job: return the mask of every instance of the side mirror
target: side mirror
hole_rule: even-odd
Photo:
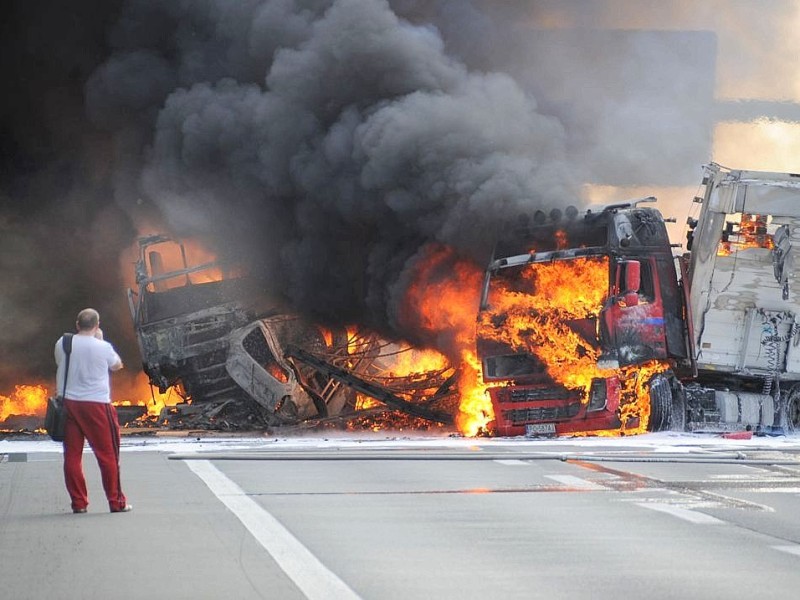
[[[638,292],[641,282],[641,266],[640,261],[632,260],[622,262],[625,266],[624,297],[626,306],[633,306],[638,305]]]

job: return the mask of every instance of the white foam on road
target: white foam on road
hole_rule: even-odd
[[[627,451],[638,450],[655,453],[693,453],[713,451],[795,450],[800,449],[800,434],[796,433],[787,436],[755,438],[748,440],[730,440],[707,434],[666,432],[620,437],[597,437],[530,439],[522,437],[510,438],[468,438],[446,435],[419,435],[399,436],[390,432],[373,434],[369,432],[324,435],[319,437],[268,437],[264,435],[240,436],[165,435],[129,436],[123,431],[121,452],[168,452],[173,453],[233,450],[268,450],[383,449],[416,449],[420,448],[470,450],[477,452],[504,449],[553,452],[572,452],[582,448],[607,451]],[[38,439],[0,440],[0,453],[62,452],[62,444],[43,437]]]
[[[274,517],[251,498],[238,486],[207,460],[192,460],[185,463],[208,487],[212,492],[242,523],[245,527],[291,579],[309,600],[358,600],[359,596],[336,575],[326,567]]]

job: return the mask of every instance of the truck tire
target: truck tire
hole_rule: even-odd
[[[668,379],[670,385],[672,400],[672,407],[669,427],[671,431],[685,432],[686,428],[687,413],[686,408],[686,400],[683,385],[677,378],[671,375]]]
[[[789,431],[794,432],[800,430],[800,387],[793,387],[790,392],[786,401],[786,424]]]
[[[668,379],[664,376],[660,374],[652,378],[649,386],[650,406],[650,417],[648,423],[647,430],[651,432],[665,431],[670,429],[672,424],[673,402],[671,386]]]

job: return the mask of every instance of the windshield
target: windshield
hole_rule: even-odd
[[[558,380],[567,377],[573,369],[580,370],[595,362],[599,352],[597,329],[598,316],[609,294],[609,259],[605,256],[594,256],[544,263],[536,263],[504,269],[490,274],[487,280],[487,302],[479,314],[478,325],[479,351],[483,360],[484,376],[487,380],[547,375]]]

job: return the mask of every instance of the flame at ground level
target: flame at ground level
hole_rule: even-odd
[[[459,366],[458,388],[460,399],[456,422],[459,431],[466,436],[475,436],[486,432],[494,414],[487,388],[482,379],[480,365],[475,349],[476,320],[483,270],[473,263],[459,258],[450,248],[438,245],[430,245],[425,248],[416,265],[412,284],[407,289],[400,319],[404,327],[417,332],[432,344],[446,352],[451,361]]]
[[[459,411],[456,417],[456,424],[460,432],[468,437],[472,437],[489,432],[490,423],[494,418],[494,411],[488,393],[488,387],[483,381],[479,361],[475,353],[470,350],[465,350],[463,354],[463,361],[461,367],[459,383],[460,398]]]
[[[620,381],[620,430],[596,431],[590,435],[616,435],[646,432],[650,409],[649,383],[653,375],[669,368],[667,363],[657,362],[611,371],[597,367],[598,350],[563,325],[566,320],[576,321],[597,315],[607,292],[607,260],[583,259],[568,263],[531,265],[513,287],[502,286],[493,290],[490,303],[494,308],[478,317],[478,307],[483,271],[475,264],[458,258],[449,248],[431,245],[417,263],[412,284],[408,288],[400,320],[403,325],[418,333],[419,339],[446,352],[447,358],[439,352],[418,350],[398,352],[393,362],[386,365],[386,377],[405,377],[441,371],[458,366],[458,409],[453,408],[457,428],[464,436],[490,434],[495,416],[488,390],[493,386],[509,385],[509,381],[485,382],[476,346],[476,332],[493,337],[513,350],[535,353],[546,366],[552,379],[571,389],[583,389],[582,402],[587,403],[592,378],[616,375]],[[145,373],[129,380],[113,378],[115,404],[147,407],[148,421],[160,417],[164,409],[184,401],[184,395],[172,388],[161,394],[150,386]],[[42,386],[18,386],[13,398],[0,396],[0,421],[10,414],[27,412],[44,415],[48,390]],[[379,405],[377,401],[359,395],[356,408],[362,410]],[[348,348],[353,353],[357,337],[353,329],[348,334]],[[400,428],[417,428],[411,418]],[[397,424],[387,420],[385,429]],[[431,425],[418,423],[419,428]],[[435,387],[426,394],[436,393]]]
[[[595,436],[606,437],[616,437],[624,435],[637,435],[647,432],[650,416],[650,383],[655,375],[667,371],[671,366],[665,361],[652,361],[646,364],[621,369],[619,373],[620,383],[620,399],[619,416],[622,425],[619,429],[600,430],[585,432],[576,432],[569,434],[577,437]]]
[[[139,372],[131,382],[118,382],[114,387],[114,398],[113,405],[118,406],[141,406],[146,407],[146,416],[152,418],[158,418],[164,408],[172,406],[184,401],[183,397],[173,388],[167,389],[164,393],[160,393],[157,388],[150,385],[146,374]]]
[[[10,396],[0,395],[0,422],[4,421],[9,417],[13,415],[24,416],[34,415],[43,417],[47,409],[48,390],[42,385],[35,384],[29,385],[24,384],[22,385],[16,385],[14,390]]]
[[[147,408],[147,415],[158,416],[163,408],[182,402],[183,398],[172,387],[161,395],[155,388],[151,387],[144,373],[138,373],[133,379],[129,380],[112,377],[112,403],[116,406],[142,406]],[[23,416],[44,416],[47,408],[47,401],[51,393],[47,386],[40,384],[19,384],[14,386],[14,391],[9,395],[0,394],[0,423],[12,415]]]

